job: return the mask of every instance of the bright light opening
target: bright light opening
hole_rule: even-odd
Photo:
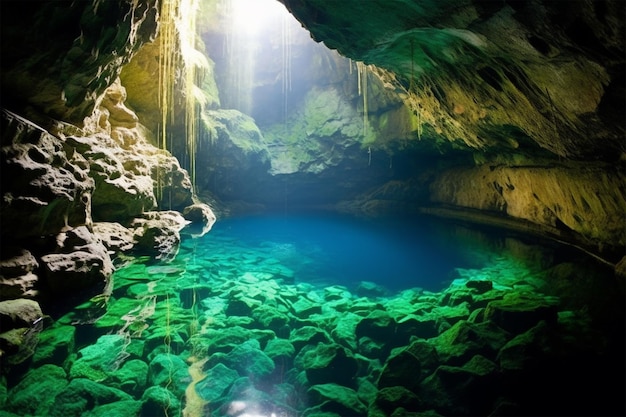
[[[230,0],[230,5],[232,13],[232,22],[234,26],[233,30],[239,33],[244,33],[250,36],[257,35],[265,28],[272,26],[281,24],[281,20],[289,13],[282,3],[275,0]]]

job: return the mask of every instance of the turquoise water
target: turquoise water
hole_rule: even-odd
[[[53,317],[39,335],[31,360],[13,368],[7,379],[2,416],[125,417],[310,417],[375,417],[405,415],[475,416],[480,415],[624,415],[624,290],[611,271],[572,249],[496,231],[489,232],[432,218],[365,219],[330,213],[269,213],[220,219],[209,233],[197,239],[186,229],[177,258],[166,265],[141,257],[115,272],[113,293],[106,304],[96,299]]]
[[[414,287],[435,291],[440,290],[450,283],[457,268],[472,268],[481,266],[482,260],[474,247],[469,247],[462,241],[446,235],[451,226],[432,218],[388,219],[369,219],[329,213],[275,213],[222,219],[215,224],[211,232],[200,239],[185,241],[179,257],[187,258],[190,252],[205,262],[214,262],[217,268],[224,260],[224,254],[228,253],[229,263],[238,262],[244,265],[255,261],[264,270],[281,274],[289,281],[315,283],[322,285],[342,285],[355,289],[362,281],[375,283],[391,292]]]

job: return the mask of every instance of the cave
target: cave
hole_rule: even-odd
[[[525,0],[41,0],[1,2],[0,316],[0,416],[286,417],[619,416],[626,415],[626,161],[625,10],[623,0]]]

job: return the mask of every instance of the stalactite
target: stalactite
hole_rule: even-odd
[[[177,0],[163,0],[161,6],[161,11],[159,19],[159,67],[158,96],[161,113],[159,139],[159,145],[161,149],[167,150],[168,127],[170,126],[170,118],[174,116],[171,108],[173,104],[172,99],[174,93],[176,60],[176,43],[175,20]],[[161,170],[158,170],[157,185],[157,197],[159,201],[163,198],[163,189],[165,185],[162,176]]]
[[[357,72],[358,90],[359,94],[363,99],[363,136],[366,138],[369,130],[368,115],[368,93],[367,95],[368,87],[367,82],[368,78],[368,74],[367,65],[362,62],[357,62]]]
[[[180,90],[184,96],[184,120],[186,140],[185,147],[189,163],[188,170],[193,186],[195,187],[197,129],[199,104],[203,104],[203,94],[196,85],[199,68],[208,68],[208,62],[202,53],[195,49],[196,33],[196,16],[199,5],[199,0],[162,0],[159,21],[159,102],[161,113],[159,140],[159,146],[165,150],[171,150],[173,139],[170,130],[171,126],[176,122],[175,94],[178,80],[183,83]],[[157,197],[160,201],[163,197],[164,181],[159,172],[157,182]]]
[[[282,70],[282,83],[283,105],[284,116],[285,120],[288,112],[288,97],[289,93],[292,89],[292,50],[291,52],[292,36],[291,29],[289,20],[287,16],[283,15],[281,18],[282,22],[281,38],[282,44],[282,61],[283,65]]]

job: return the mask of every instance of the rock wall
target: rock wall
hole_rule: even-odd
[[[152,133],[141,124],[136,113],[126,106],[127,94],[116,75],[142,44],[155,38],[159,2],[70,2],[21,3],[9,2],[2,3],[2,65],[1,160],[0,245],[0,301],[3,319],[0,337],[0,353],[3,367],[14,365],[28,358],[46,319],[89,299],[99,302],[103,312],[113,284],[112,273],[130,255],[166,261],[176,255],[182,229],[192,222],[201,225],[194,233],[206,233],[216,219],[212,209],[196,199],[188,173],[171,154],[151,144]],[[38,30],[24,31],[34,25]]]

